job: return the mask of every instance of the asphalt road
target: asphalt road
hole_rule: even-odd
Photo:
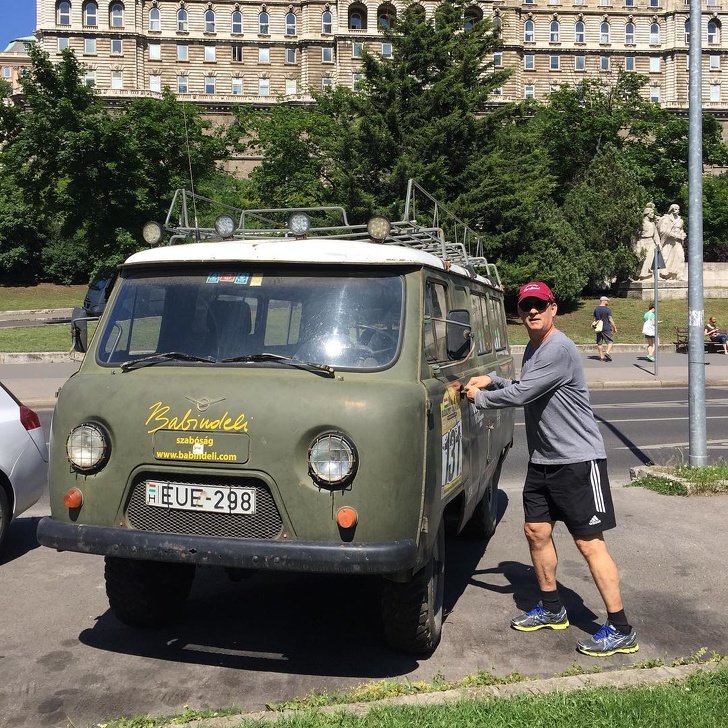
[[[451,681],[482,669],[502,676],[515,671],[531,677],[550,676],[577,664],[590,670],[597,661],[574,652],[575,640],[594,630],[604,616],[598,594],[568,534],[559,528],[555,536],[560,555],[559,581],[573,627],[561,632],[517,633],[507,627],[510,618],[536,601],[535,583],[522,530],[520,491],[523,460],[519,443],[504,466],[498,530],[486,550],[481,543],[451,537],[447,543],[446,618],[441,645],[429,660],[417,660],[388,651],[380,639],[377,580],[261,574],[236,584],[214,571],[199,572],[183,620],[160,631],[135,631],[121,625],[109,612],[103,585],[103,560],[97,556],[54,552],[35,544],[37,518],[49,511],[43,501],[12,527],[7,550],[0,559],[0,726],[11,728],[80,728],[125,715],[179,713],[185,704],[194,708],[236,705],[248,711],[314,691],[335,691],[378,679],[432,680],[438,673]],[[678,453],[687,439],[686,391],[677,390],[596,392],[593,399],[612,461],[611,474],[619,527],[606,537],[622,574],[625,605],[638,631],[641,651],[633,655],[616,655],[597,662],[605,671],[643,661],[689,656],[702,648],[728,654],[728,585],[725,578],[725,524],[728,518],[728,497],[667,498],[641,489],[624,487],[630,463]],[[708,421],[711,456],[725,455],[725,444],[720,445],[728,390],[709,390]]]

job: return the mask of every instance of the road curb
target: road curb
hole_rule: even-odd
[[[642,669],[637,668],[608,672],[530,680],[509,684],[463,688],[383,699],[375,701],[333,705],[311,708],[303,710],[263,711],[244,713],[228,716],[195,720],[182,724],[187,728],[234,728],[244,721],[272,723],[295,717],[303,713],[319,713],[334,715],[343,713],[361,716],[376,708],[391,706],[424,707],[456,702],[464,699],[473,700],[505,699],[520,695],[543,695],[555,692],[568,692],[606,687],[622,688],[664,684],[672,680],[682,680],[697,672],[712,672],[720,666],[723,662],[712,662],[669,667],[665,666]],[[165,724],[159,728],[173,728],[180,723]]]
[[[5,364],[53,363],[66,363],[74,361],[69,352],[42,352],[8,353],[0,353],[0,365]]]

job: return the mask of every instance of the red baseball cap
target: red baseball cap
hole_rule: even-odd
[[[551,290],[544,282],[529,282],[519,288],[518,303],[519,303],[526,298],[535,298],[547,301],[554,301],[555,299]]]

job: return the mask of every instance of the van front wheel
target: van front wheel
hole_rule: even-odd
[[[105,561],[105,579],[107,595],[111,609],[119,620],[128,626],[146,628],[163,626],[178,617],[191,590],[196,568],[192,565],[125,559],[106,556]]]
[[[432,653],[440,641],[443,617],[445,538],[444,523],[441,523],[429,560],[426,565],[409,580],[405,582],[384,581],[382,599],[382,612],[386,639],[391,647],[404,652],[421,655]]]

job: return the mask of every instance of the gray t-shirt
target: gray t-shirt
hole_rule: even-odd
[[[524,353],[520,381],[505,380],[494,373],[489,375],[493,381],[491,387],[476,394],[475,405],[481,408],[502,408],[516,406],[524,406],[526,438],[530,461],[536,464],[567,464],[606,458],[604,446],[591,406],[589,393],[579,353],[572,341],[559,330],[554,330],[536,350],[529,342]]]

